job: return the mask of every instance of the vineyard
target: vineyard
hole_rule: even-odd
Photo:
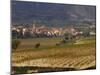
[[[27,44],[32,44],[36,42],[37,40],[37,38],[35,42],[35,40],[31,41],[30,39],[31,43],[25,43],[25,39],[21,44],[18,49],[20,50],[13,51],[12,56],[12,70],[16,73],[25,73],[21,71],[18,70],[20,69],[22,67],[34,67],[32,68],[28,68],[28,69],[24,71],[28,73],[41,72],[58,71],[64,71],[64,70],[66,71],[70,69],[71,70],[80,70],[93,68],[94,70],[96,67],[96,52],[95,43],[95,39],[90,39],[78,40],[74,43],[76,44],[65,44],[60,46],[56,46],[55,43],[57,43],[57,42],[62,39],[60,39],[54,40],[56,39],[51,39],[48,43],[47,41],[48,39],[44,41],[43,39],[38,41],[38,42],[43,43],[41,47],[36,49],[32,47],[25,49],[23,46]],[[40,68],[42,68],[42,71],[39,71]],[[18,68],[19,68],[19,69],[15,69]],[[50,68],[49,70],[47,69]],[[22,48],[21,46],[22,44]],[[24,70],[23,68],[22,70]]]

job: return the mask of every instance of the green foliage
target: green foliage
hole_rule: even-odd
[[[18,40],[12,40],[12,49],[15,49],[15,51],[18,47],[20,43],[20,41]]]
[[[39,48],[40,47],[40,43],[37,43],[35,46],[35,48]]]

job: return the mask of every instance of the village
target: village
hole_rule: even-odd
[[[31,24],[33,25],[19,25],[21,24],[17,25],[12,25],[11,29],[13,38],[15,39],[16,38],[44,38],[45,36],[45,38],[60,37],[69,36],[69,34],[71,38],[71,36],[76,38],[83,37],[95,36],[96,32],[95,29],[95,25],[90,25],[86,27],[85,25],[84,27],[78,26],[70,25],[66,27],[50,27],[43,25],[39,25],[35,23]]]

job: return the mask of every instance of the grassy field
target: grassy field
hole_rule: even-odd
[[[35,38],[33,39],[19,39],[21,42],[20,47],[19,45],[18,50],[21,49],[33,49],[35,45],[35,44],[40,43],[41,44],[40,48],[49,47],[56,45],[56,43],[57,43],[63,39],[61,38]]]
[[[38,68],[42,67],[44,70],[40,71],[42,72],[48,72],[48,71],[47,67],[48,68],[52,68],[52,69],[49,69],[49,72],[50,70],[51,72],[53,68],[53,70],[54,71],[68,70],[68,68],[72,70],[74,69],[76,70],[80,70],[89,68],[93,67],[94,69],[96,66],[96,52],[95,43],[96,45],[95,40],[95,38],[78,39],[74,44],[67,44],[67,43],[63,45],[57,46],[56,47],[56,43],[57,43],[63,39],[59,38],[37,38],[35,39],[22,39],[24,40],[18,39],[22,42],[21,43],[17,50],[13,51],[12,54],[12,67],[17,67],[19,68],[28,66],[26,67],[36,67],[35,69],[31,69],[25,70],[26,73],[30,73],[39,72],[39,69],[38,71],[37,66]],[[34,48],[34,46],[36,43],[40,43],[41,44],[39,48]],[[15,72],[16,73],[25,73],[23,72],[12,68]],[[45,67],[46,69],[44,69]]]

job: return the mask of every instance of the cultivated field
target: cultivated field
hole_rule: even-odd
[[[13,51],[12,54],[12,69],[14,73],[27,73],[42,72],[59,71],[63,71],[67,70],[66,71],[70,69],[70,70],[74,70],[91,69],[95,69],[96,67],[96,55],[95,42],[95,38],[91,38],[81,39],[76,40],[75,43],[71,44],[66,44],[57,46],[56,43],[57,43],[63,39],[60,38],[38,38],[34,39],[25,39],[21,40],[20,38],[21,43],[17,50]],[[34,48],[34,46],[36,43],[40,43],[40,47],[38,48]],[[24,69],[26,68],[22,69],[21,67],[30,67],[31,68]],[[21,72],[20,69],[20,67],[21,68]]]
[[[36,38],[32,39],[19,39],[21,42],[20,47],[19,45],[18,50],[22,49],[20,50],[25,49],[23,50],[29,49],[33,49],[35,44],[40,43],[41,44],[40,48],[50,47],[55,45],[57,43],[63,39],[61,38]]]

